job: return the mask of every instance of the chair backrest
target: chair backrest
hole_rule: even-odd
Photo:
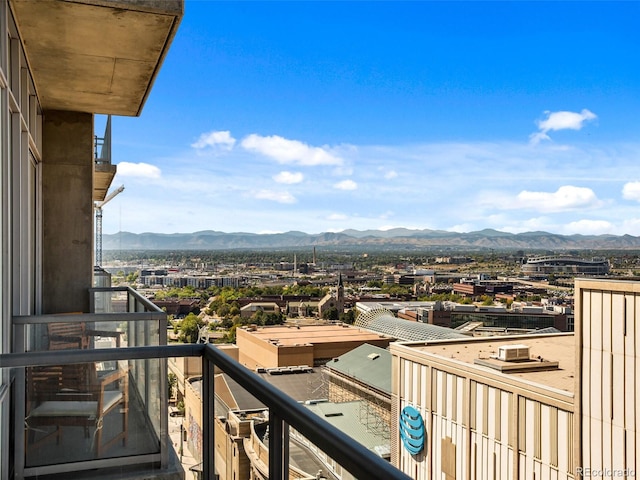
[[[72,323],[52,323],[48,324],[49,350],[80,349],[86,349],[89,345],[89,338],[86,332],[86,327],[84,322],[74,322]]]
[[[26,372],[27,392],[27,401],[29,405],[34,406],[48,400],[96,400],[100,390],[100,385],[97,379],[97,374],[94,363],[85,364],[79,364],[27,367]],[[64,393],[64,398],[59,396]]]

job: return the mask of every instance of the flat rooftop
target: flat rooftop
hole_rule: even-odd
[[[289,346],[305,344],[318,344],[327,343],[348,342],[352,341],[361,343],[371,341],[378,342],[385,339],[393,340],[393,338],[362,329],[357,327],[337,325],[313,325],[305,326],[303,325],[298,327],[294,326],[274,326],[258,327],[256,331],[246,330],[250,334],[266,342],[277,339],[280,346]]]
[[[573,333],[569,334],[535,335],[519,335],[515,337],[508,337],[472,338],[468,340],[444,340],[426,344],[401,344],[400,347],[408,347],[413,351],[423,352],[428,355],[440,357],[444,360],[466,363],[469,370],[496,373],[564,391],[573,394],[574,390],[575,358],[575,339]],[[477,359],[484,359],[490,362],[499,362],[503,364],[516,364],[516,362],[505,362],[489,358],[498,354],[498,346],[521,344],[529,346],[531,358],[551,362],[558,362],[558,369],[509,372],[501,373],[492,368],[475,363]]]

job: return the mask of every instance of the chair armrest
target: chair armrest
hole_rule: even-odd
[[[116,331],[92,330],[87,330],[86,332],[87,336],[97,337],[96,336],[100,337],[115,338],[116,340],[116,347],[120,348],[121,338],[124,332]]]
[[[99,383],[102,388],[121,379],[127,377],[129,368],[122,368],[118,367],[117,369],[110,372],[99,378]]]
[[[114,331],[94,330],[86,330],[86,334],[90,336],[112,337],[115,338],[120,337],[122,336],[124,332],[118,331]]]

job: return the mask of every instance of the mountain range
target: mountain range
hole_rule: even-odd
[[[276,249],[312,247],[391,250],[398,249],[503,250],[599,250],[640,249],[640,237],[628,235],[562,235],[539,231],[515,234],[489,229],[466,233],[451,232],[439,230],[416,230],[400,228],[385,230],[345,230],[341,232],[328,232],[312,234],[296,231],[268,234],[242,233],[229,233],[214,231],[204,231],[189,233],[162,234],[158,233],[143,233],[139,234],[124,232],[103,235],[103,250],[219,250],[242,249]]]

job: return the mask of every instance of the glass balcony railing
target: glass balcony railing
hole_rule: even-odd
[[[160,411],[142,407],[145,400],[129,365],[139,362],[155,361],[163,365],[167,358],[200,357],[202,364],[202,376],[190,386],[199,400],[187,406],[188,413],[200,426],[188,428],[186,443],[200,450],[201,479],[229,478],[230,463],[236,461],[234,445],[243,450],[251,460],[252,478],[282,479],[287,478],[316,478],[322,468],[300,460],[304,449],[319,453],[316,457],[335,467],[332,471],[324,470],[323,477],[336,479],[365,478],[405,479],[409,478],[375,453],[349,437],[254,373],[250,371],[212,345],[190,344],[165,346],[124,346],[113,348],[33,351],[22,353],[0,355],[0,369],[12,369],[17,379],[21,371],[34,380],[46,367],[58,371],[67,369],[67,379],[75,371],[92,370],[94,365],[113,362],[102,376],[114,375],[113,384],[103,389],[116,399],[128,394],[126,409],[116,408],[104,415],[100,441],[103,451],[97,459],[76,462],[68,457],[59,457],[55,464],[39,460],[45,467],[24,466],[24,477],[53,473],[68,472],[79,463],[94,470],[84,473],[76,472],[72,478],[91,478],[96,475],[95,469],[116,475],[121,472],[131,473],[132,452],[148,440],[155,441],[153,424],[162,424],[168,420],[168,411],[162,402]],[[59,432],[49,425],[24,424],[16,418],[16,433],[22,430],[24,443],[14,442],[16,449],[54,448],[67,442],[86,452],[97,452],[96,425],[58,425]],[[253,411],[241,412],[230,409],[225,418],[220,411],[220,399],[215,373],[220,371],[229,377],[261,406]],[[141,451],[139,456],[145,456],[155,478],[160,478],[169,466],[158,456]],[[230,448],[226,468],[221,460],[225,448]],[[63,406],[59,403],[52,405],[52,412],[61,411]],[[304,436],[304,445],[293,437]],[[128,435],[123,440],[121,433],[126,427]],[[141,478],[149,478],[148,472],[141,471]],[[29,432],[31,426],[45,431]],[[168,442],[160,441],[160,452]],[[28,396],[28,401],[34,401],[36,397]],[[297,435],[289,435],[290,427]],[[123,411],[129,412],[126,422]],[[94,377],[99,379],[102,374],[96,373]],[[74,391],[68,395],[80,395]]]
[[[47,364],[33,364],[16,372],[15,439],[25,448],[21,455],[16,455],[16,471],[25,477],[87,470],[102,466],[153,464],[167,465],[169,454],[167,447],[167,368],[165,358],[96,358],[100,351],[125,351],[130,348],[166,346],[166,313],[130,288],[98,288],[91,290],[91,313],[29,316],[14,317],[14,351],[48,358]],[[71,361],[79,354],[78,361]]]

